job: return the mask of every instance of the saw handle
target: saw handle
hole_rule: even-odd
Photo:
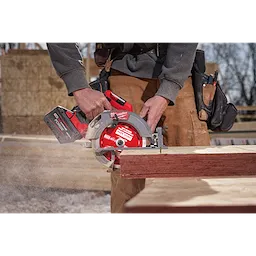
[[[133,108],[131,104],[126,101],[122,98],[113,93],[112,91],[108,90],[107,89],[104,94],[110,103],[115,109],[120,110],[124,110],[128,111],[133,112]]]
[[[104,92],[104,94],[108,101],[110,102],[111,106],[118,110],[124,110],[128,111],[133,112],[133,108],[132,105],[125,100],[119,96],[113,93],[112,91],[108,90]],[[78,119],[83,123],[85,122],[88,123],[88,120],[85,115],[82,111],[79,106],[75,106],[71,111],[74,111],[77,115]]]
[[[79,106],[75,106],[71,111],[73,111],[76,116],[81,123],[87,123],[88,125],[89,121],[86,116],[82,111]]]

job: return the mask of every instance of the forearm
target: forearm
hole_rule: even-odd
[[[197,43],[169,43],[167,50],[167,54],[165,62],[162,68],[162,71],[159,77],[160,81],[160,87],[156,94],[156,95],[161,96],[171,101],[171,104],[175,104],[175,101],[179,91],[183,86],[185,81],[191,73],[191,70],[193,63],[197,46]]]
[[[58,75],[62,78],[66,85],[69,95],[72,96],[74,91],[89,87],[85,75],[85,69],[83,65],[83,62],[81,54],[76,43],[47,43],[47,47],[53,65]]]

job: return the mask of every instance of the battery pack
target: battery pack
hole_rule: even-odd
[[[75,113],[63,107],[59,106],[55,108],[47,114],[45,115],[44,120],[47,125],[52,131],[55,136],[61,144],[74,142],[75,141],[81,139],[83,136],[71,121],[71,118],[75,117]]]

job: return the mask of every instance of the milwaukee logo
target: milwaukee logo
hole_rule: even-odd
[[[129,116],[130,115],[126,112],[111,112],[110,114],[112,119],[116,119],[117,118],[121,120],[128,120]]]
[[[133,134],[131,131],[123,127],[119,127],[116,131],[115,133],[125,139],[129,141],[130,141],[132,140],[134,135]]]

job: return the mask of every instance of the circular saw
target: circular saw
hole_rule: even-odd
[[[104,111],[92,120],[89,124],[85,138],[91,141],[91,145],[94,151],[97,160],[109,168],[118,168],[120,165],[120,161],[119,156],[121,151],[126,150],[132,150],[142,148],[166,148],[163,144],[162,130],[159,126],[157,129],[157,133],[152,133],[146,121],[139,116],[132,112],[126,111]]]
[[[80,139],[85,138],[91,142],[89,146],[93,148],[97,160],[103,164],[110,168],[118,168],[120,165],[120,160],[119,156],[121,151],[126,150],[145,148],[147,149],[156,148],[167,148],[163,144],[162,128],[158,127],[156,133],[152,133],[146,121],[132,111],[132,105],[120,97],[108,90],[104,93],[115,111],[104,111],[92,120],[88,120],[85,115],[77,105],[71,110],[58,106],[45,115],[44,120],[61,144],[66,143],[70,143]]]

